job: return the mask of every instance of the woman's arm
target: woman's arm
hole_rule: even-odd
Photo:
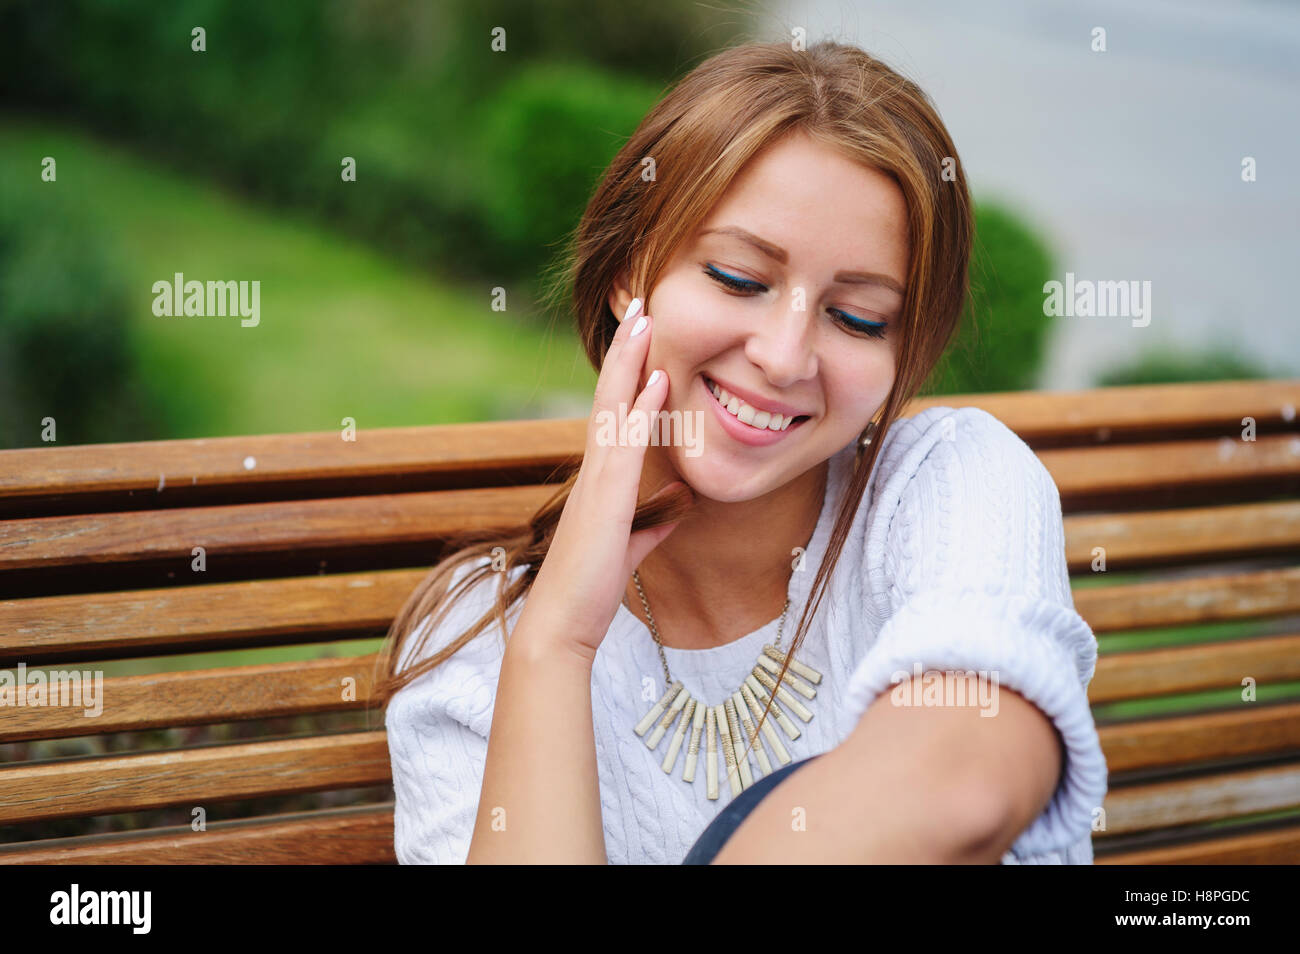
[[[862,533],[860,636],[876,635],[844,686],[845,712],[856,720],[844,742],[772,790],[781,798],[764,813],[790,849],[805,858],[997,860],[1008,850],[1020,858],[1056,853],[1088,837],[1092,815],[1106,796],[1106,766],[1085,690],[1095,666],[1097,640],[1073,606],[1065,557],[1063,521],[1058,492],[1044,466],[1018,436],[981,409],[932,407],[887,436],[874,497]],[[893,685],[911,691],[906,679],[913,673],[967,673],[981,677],[990,705],[894,705]],[[789,831],[792,807],[808,810],[808,832]],[[835,845],[805,837],[822,818]]]
[[[998,687],[996,715],[988,717],[979,706],[908,706],[895,704],[888,692],[876,698],[846,741],[786,778],[762,799],[716,856],[715,863],[761,864],[768,863],[997,863],[1016,838],[1047,805],[1060,774],[1062,747],[1050,719],[1017,693]]]
[[[467,863],[607,863],[601,816],[590,685],[594,656],[577,647],[547,624],[562,617],[529,600],[525,604],[503,655],[476,823]]]
[[[633,531],[647,442],[608,443],[604,435],[605,416],[635,400],[630,413],[653,419],[667,398],[668,375],[656,370],[641,386],[653,324],[638,298],[632,300],[606,354],[598,378],[582,463],[566,500],[552,540],[504,652],[469,862],[499,863],[607,863],[601,817],[590,683],[595,656],[617,611],[627,581],[646,555],[675,529],[678,521]],[[686,486],[676,480],[650,495],[650,500]]]

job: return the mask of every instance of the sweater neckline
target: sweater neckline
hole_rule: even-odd
[[[814,531],[805,547],[804,569],[792,572],[787,594],[790,605],[782,640],[787,650],[800,616],[811,593],[813,580],[828,545],[839,503],[856,455],[856,444],[851,444],[830,457],[824,495]],[[752,632],[716,647],[689,649],[664,646],[664,651],[673,677],[711,673],[731,665],[751,661],[759,646],[774,640],[780,619],[779,615]],[[644,638],[653,648],[654,640],[648,626],[620,600],[616,616],[635,638]]]

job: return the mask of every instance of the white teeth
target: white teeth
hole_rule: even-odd
[[[793,421],[793,417],[787,418],[778,413],[757,410],[739,399],[714,382],[709,382],[710,390],[726,410],[741,421],[758,429],[767,429],[777,431],[785,431]]]

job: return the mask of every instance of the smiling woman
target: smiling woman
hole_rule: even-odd
[[[384,659],[400,861],[681,863],[704,832],[719,861],[1091,862],[1090,821],[1106,790],[1106,770],[1086,697],[1097,643],[1070,601],[1059,497],[1046,469],[1015,434],[984,411],[938,407],[900,418],[951,340],[966,298],[972,203],[953,143],[923,91],[856,47],[826,41],[798,51],[780,43],[736,46],[699,65],[651,110],[605,172],[576,230],[567,273],[579,335],[599,376],[583,460],[519,536],[465,536],[419,586],[393,624]],[[701,454],[678,446],[600,441],[596,421],[626,403],[644,413],[702,414]],[[948,695],[888,691],[916,674],[956,686],[970,669],[991,680],[994,705],[950,704]],[[643,157],[654,156],[658,177],[642,179]],[[763,780],[760,799],[736,797]]]

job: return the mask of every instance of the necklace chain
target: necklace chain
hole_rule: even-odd
[[[663,666],[665,677],[665,685],[669,687],[673,684],[663,646],[651,611],[640,580],[638,571],[634,570],[632,576],[641,601]],[[784,624],[791,603],[787,595],[779,622],[774,647],[780,651]]]

